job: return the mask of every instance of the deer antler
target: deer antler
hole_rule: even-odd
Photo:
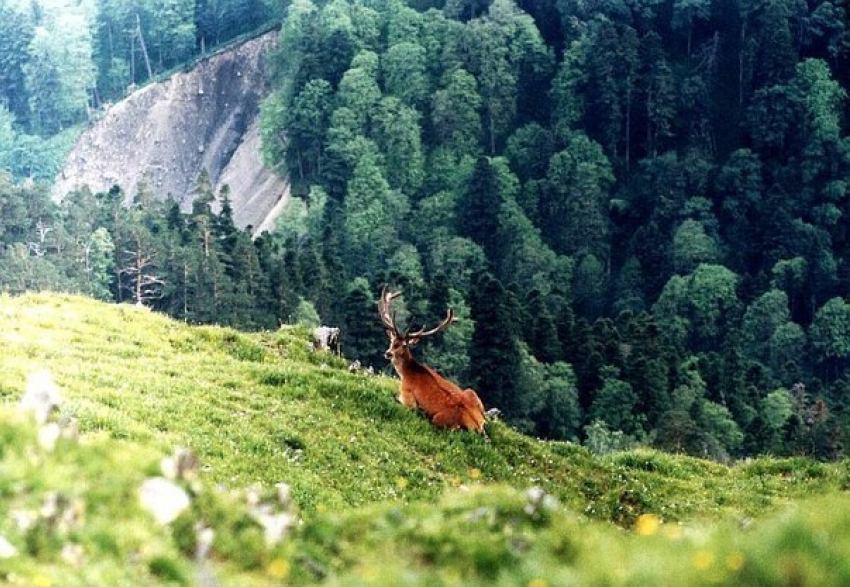
[[[454,318],[454,313],[452,308],[449,308],[445,319],[436,326],[428,330],[422,329],[416,332],[407,334],[408,339],[419,339],[436,334],[446,329],[452,322]]]
[[[399,333],[396,325],[395,314],[390,315],[390,307],[391,303],[396,297],[400,296],[402,292],[388,292],[386,285],[382,290],[381,296],[378,305],[378,311],[384,326],[398,337]]]

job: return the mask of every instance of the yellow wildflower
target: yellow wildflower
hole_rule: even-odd
[[[637,519],[635,523],[635,530],[639,536],[651,536],[657,533],[661,524],[660,520],[655,514],[642,514]]]
[[[726,560],[726,567],[730,570],[734,572],[740,570],[743,566],[745,561],[744,557],[740,552],[734,552],[727,555]]]
[[[537,578],[533,579],[528,583],[528,587],[548,587],[548,585],[547,581],[541,578]]]
[[[378,570],[375,566],[369,565],[359,567],[355,572],[358,576],[363,580],[367,582],[375,582],[378,578],[379,575]]]
[[[50,578],[46,576],[42,575],[36,575],[33,579],[33,587],[52,587],[52,582]]]
[[[702,571],[706,571],[712,567],[714,563],[715,558],[713,553],[703,550],[696,552],[693,558],[693,564],[698,570]]]
[[[472,468],[469,472],[469,475],[471,479],[478,479],[481,477],[481,473],[480,469],[476,468]]]
[[[284,579],[289,575],[290,569],[288,562],[280,558],[276,558],[269,563],[266,568],[266,574],[271,577],[277,579]]]

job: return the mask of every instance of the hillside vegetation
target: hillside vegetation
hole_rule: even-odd
[[[438,430],[394,401],[396,383],[388,378],[349,373],[343,360],[311,349],[307,332],[294,328],[249,335],[225,328],[188,326],[138,307],[108,305],[83,298],[42,294],[0,298],[0,396],[7,405],[0,420],[0,507],[11,514],[0,521],[0,535],[16,553],[8,556],[0,539],[0,579],[14,585],[167,585],[217,580],[224,584],[427,584],[594,585],[675,584],[845,585],[850,578],[850,513],[845,494],[850,486],[848,462],[828,465],[801,459],[758,459],[730,467],[644,449],[600,458],[573,444],[533,440],[498,422],[490,423],[490,441],[473,434]],[[145,478],[159,475],[158,460],[180,445],[195,450],[201,463],[200,478],[182,481],[193,504],[167,527],[159,526],[139,504],[138,491]],[[77,419],[81,440],[60,439],[55,451],[42,448],[34,429],[11,409],[25,388],[27,375],[43,369],[50,371],[65,398],[58,419]],[[278,482],[288,483],[301,522],[279,545],[266,545],[260,525],[250,516],[246,489],[259,483],[269,496]],[[197,555],[201,527],[214,529],[210,561]],[[822,497],[791,508],[799,499],[816,494]]]
[[[349,357],[381,366],[382,330],[372,316],[376,293],[385,285],[404,290],[404,315],[430,323],[451,305],[462,320],[427,349],[429,362],[500,409],[511,426],[544,439],[592,442],[599,434],[724,461],[766,454],[841,460],[850,435],[850,183],[850,38],[846,2],[835,0],[643,0],[591,2],[560,0],[332,0],[180,2],[178,14],[157,2],[139,1],[130,8],[97,1],[70,8],[51,2],[40,24],[25,2],[0,19],[0,104],[0,193],[0,292],[59,291],[145,305],[184,321],[262,330],[287,322],[338,325]],[[244,213],[241,195],[258,193],[216,173],[180,176],[199,167],[168,158],[142,171],[151,178],[124,193],[103,183],[51,202],[35,163],[39,146],[24,137],[56,131],[88,114],[91,87],[104,100],[204,53],[206,47],[283,16],[277,50],[270,56],[271,92],[263,102],[256,137],[269,168],[290,177],[293,197],[271,232],[252,239]],[[142,165],[147,149],[178,148],[180,161],[212,162],[214,146],[235,142],[150,132],[145,140],[119,140],[108,156],[83,156],[99,178],[118,177],[128,158]],[[248,105],[243,98],[187,82],[186,105],[219,100],[224,119]],[[48,75],[66,49],[78,58]],[[151,50],[149,68],[139,42],[143,38]],[[259,149],[254,141],[242,141],[242,152]],[[179,189],[163,178],[180,174]]]
[[[850,433],[850,284],[849,276],[850,150],[850,36],[846,1],[646,0],[587,2],[564,0],[295,0],[282,25],[274,90],[263,106],[264,149],[270,161],[287,165],[296,199],[271,238],[279,244],[286,304],[308,299],[325,322],[341,326],[351,355],[373,363],[380,330],[362,327],[359,302],[388,283],[404,289],[411,314],[439,317],[448,302],[471,319],[469,329],[446,336],[429,359],[502,409],[506,420],[538,437],[587,440],[601,427],[659,448],[725,460],[767,453],[841,459]]]

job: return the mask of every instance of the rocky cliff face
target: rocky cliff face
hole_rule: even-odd
[[[118,184],[130,201],[142,182],[164,199],[170,194],[185,210],[191,206],[192,191],[202,170],[207,170],[217,194],[224,185],[229,185],[236,223],[242,227],[253,226],[255,233],[271,227],[275,216],[289,199],[289,183],[264,167],[260,154],[259,105],[268,92],[269,80],[266,55],[276,42],[278,32],[271,32],[204,60],[190,71],[176,74],[168,80],[143,87],[107,110],[103,117],[84,132],[70,154],[55,184],[54,197],[60,198],[70,191],[87,185],[92,191],[105,191]]]

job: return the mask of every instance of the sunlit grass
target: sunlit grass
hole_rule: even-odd
[[[190,447],[200,456],[205,484],[239,488],[288,482],[304,523],[298,535],[274,553],[249,544],[256,532],[234,538],[234,551],[255,552],[251,569],[224,555],[216,563],[225,577],[238,577],[236,584],[316,581],[327,574],[329,584],[681,585],[722,584],[785,585],[794,572],[822,586],[850,584],[814,580],[835,557],[848,552],[847,508],[840,497],[827,497],[790,515],[788,507],[808,495],[845,493],[850,487],[850,464],[818,464],[804,459],[758,459],[731,467],[645,449],[600,458],[573,444],[546,442],[526,437],[497,422],[490,424],[490,440],[473,433],[439,430],[395,401],[397,381],[349,373],[344,360],[310,349],[309,333],[296,327],[251,335],[224,328],[189,326],[137,307],[108,305],[78,297],[36,294],[19,297],[0,296],[0,403],[17,403],[29,374],[44,368],[52,373],[66,399],[59,416],[77,418],[85,444],[47,457],[51,465],[36,468],[23,453],[3,449],[19,445],[20,428],[4,429],[0,454],[0,505],[38,497],[52,484],[89,497],[97,512],[84,541],[97,564],[75,574],[82,586],[101,574],[112,579],[101,584],[177,584],[192,573],[191,556],[175,547],[168,532],[154,526],[135,505],[133,492],[144,475],[155,474],[158,458],[178,446]],[[11,563],[30,579],[43,568],[69,571],[49,547]],[[535,485],[558,500],[558,509],[525,519],[525,490]],[[815,547],[793,555],[788,536],[798,531],[803,544],[818,544],[818,524],[836,536],[822,558]],[[142,567],[112,568],[135,549],[150,555]],[[756,519],[744,533],[739,521]],[[676,584],[670,572],[689,579]],[[125,514],[117,503],[133,502]]]

